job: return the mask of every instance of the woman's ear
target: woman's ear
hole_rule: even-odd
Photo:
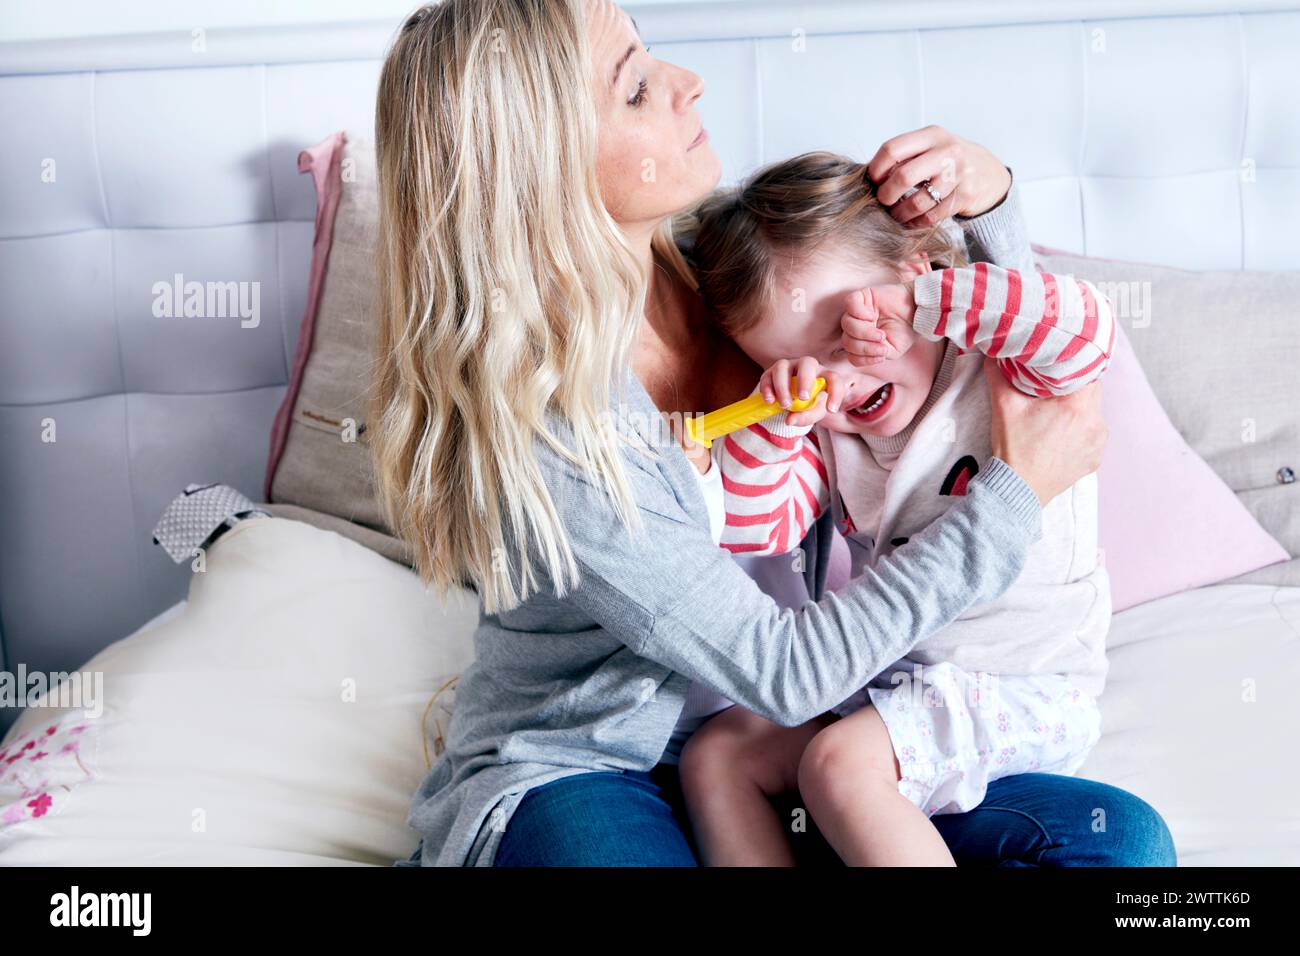
[[[903,262],[898,269],[900,281],[911,281],[923,274],[933,270],[928,258],[922,252]]]

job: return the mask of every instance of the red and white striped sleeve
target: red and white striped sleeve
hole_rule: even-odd
[[[720,545],[733,553],[769,555],[782,554],[795,550],[813,523],[829,506],[829,487],[827,473],[816,434],[810,434],[811,426],[792,426],[787,423],[787,413],[783,412],[726,436],[714,462],[721,467],[726,514]]]
[[[1068,394],[1098,379],[1110,361],[1116,336],[1116,322],[1111,304],[1092,284],[1074,277],[1006,269],[980,262],[970,268],[942,270],[921,275],[913,286],[917,307],[913,325],[918,334],[935,341],[946,337],[964,349],[977,349],[995,360],[1009,381],[1027,394],[1040,397]]]

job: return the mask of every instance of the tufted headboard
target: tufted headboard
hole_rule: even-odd
[[[296,173],[296,153],[341,127],[369,133],[379,60],[396,22],[147,36],[0,45],[0,403],[0,651],[7,669],[67,670],[185,596],[189,569],[173,565],[149,537],[160,511],[188,481],[222,481],[259,497],[272,418],[283,393],[305,298],[314,206],[311,184]],[[822,146],[867,158],[885,137],[929,123],[942,124],[991,147],[1015,169],[1035,241],[1063,249],[1198,268],[1300,268],[1291,233],[1300,204],[1300,0],[1075,0],[962,3],[957,0],[883,0],[879,2],[692,3],[630,8],[654,54],[699,71],[707,85],[700,107],[729,180],[765,161]],[[187,280],[249,283],[258,290],[259,319],[156,317],[154,285]]]

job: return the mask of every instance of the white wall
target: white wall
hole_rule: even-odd
[[[349,21],[390,17],[395,20],[420,4],[418,0],[237,0],[0,0],[0,41],[93,36],[127,33],[259,25]],[[691,0],[633,0],[636,6]]]

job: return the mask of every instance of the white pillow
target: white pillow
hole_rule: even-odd
[[[479,605],[472,592],[458,592],[445,609],[413,572],[336,533],[278,517],[242,521],[213,545],[204,571],[193,574],[188,601],[96,655],[83,670],[103,672],[103,716],[87,718],[84,709],[27,709],[0,749],[0,864],[389,864],[412,853],[419,838],[405,823],[409,801],[435,751],[434,738],[446,728],[454,687],[437,697],[422,741],[421,719],[433,695],[469,664]]]

